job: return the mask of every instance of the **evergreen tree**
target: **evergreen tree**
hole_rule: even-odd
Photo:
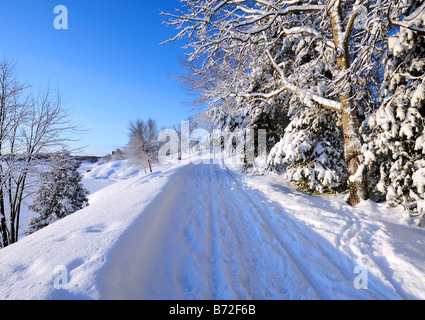
[[[347,189],[347,177],[344,160],[344,154],[341,123],[337,114],[330,110],[324,110],[320,108],[306,108],[297,114],[286,129],[283,137],[270,152],[268,161],[270,165],[275,166],[281,165],[287,167],[284,176],[285,179],[292,182],[297,185],[300,191],[311,193],[320,193],[341,191]]]
[[[413,28],[400,27],[397,33],[389,38],[387,63],[385,76],[381,91],[382,95],[386,97],[378,111],[368,119],[365,129],[365,133],[371,132],[364,147],[364,151],[367,156],[367,163],[370,167],[370,184],[373,189],[383,194],[390,206],[402,205],[411,212],[412,216],[423,218],[425,211],[425,97],[425,36],[414,29],[425,28],[425,18],[424,1],[401,1],[392,11],[391,20],[404,18],[403,22],[397,22],[402,26],[407,20]]]
[[[82,177],[78,170],[80,163],[63,157],[54,161],[54,167],[49,171],[41,174],[40,181],[41,185],[37,192],[37,195],[30,209],[39,214],[40,216],[29,221],[29,228],[26,234],[30,234],[83,208],[88,205],[88,192],[81,183]]]

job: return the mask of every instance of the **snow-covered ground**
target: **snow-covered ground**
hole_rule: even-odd
[[[353,208],[344,203],[344,195],[311,196],[299,193],[277,176],[249,176],[241,174],[237,166],[230,163],[210,164],[176,163],[155,167],[155,172],[147,174],[125,161],[119,161],[100,165],[85,164],[81,169],[85,174],[84,183],[91,192],[89,206],[39,231],[0,251],[0,299],[425,299],[425,230],[416,227],[400,209],[387,209],[385,205],[367,201]]]

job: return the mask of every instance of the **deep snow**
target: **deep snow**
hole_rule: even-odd
[[[279,176],[249,176],[241,174],[238,167],[230,163],[212,164],[175,163],[156,167],[154,173],[146,174],[126,161],[120,161],[99,165],[85,164],[81,169],[85,173],[84,183],[91,192],[89,206],[39,231],[0,251],[0,299],[425,299],[425,257],[423,250],[425,243],[425,230],[416,227],[400,209],[387,209],[385,205],[367,201],[354,208],[344,203],[344,195],[310,196],[297,192]]]

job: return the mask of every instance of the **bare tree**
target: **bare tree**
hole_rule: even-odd
[[[152,163],[156,158],[158,150],[158,134],[159,134],[157,126],[156,121],[150,118],[147,122],[140,120],[135,121],[130,123],[129,128],[129,143],[127,147],[128,153],[132,161],[143,166],[143,168],[149,167],[151,173],[152,171]]]
[[[23,201],[33,190],[34,183],[41,168],[40,154],[57,151],[66,147],[66,143],[72,140],[68,134],[76,133],[76,127],[71,124],[68,113],[64,108],[60,94],[49,89],[41,90],[37,92],[30,86],[21,84],[17,79],[15,73],[15,64],[5,59],[0,64],[0,201],[0,223],[1,245],[5,247],[18,241],[21,209]]]

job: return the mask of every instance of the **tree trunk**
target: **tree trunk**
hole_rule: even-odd
[[[23,199],[23,195],[25,187],[26,180],[26,176],[25,174],[20,183],[19,194],[15,197],[17,197],[17,201],[14,204],[15,217],[16,225],[14,233],[14,237],[12,238],[12,242],[14,243],[18,242],[19,234],[19,226],[21,207]]]
[[[7,223],[5,214],[5,210],[3,196],[3,192],[1,186],[0,189],[0,231],[2,236],[3,246],[3,247],[7,247],[9,244],[9,236],[7,227]]]
[[[345,163],[349,181],[348,182],[350,197],[350,205],[357,205],[359,202],[368,198],[368,192],[366,180],[366,168],[364,165],[364,160],[361,151],[361,143],[357,117],[354,110],[348,107],[343,109],[341,116],[343,125],[344,142],[345,150]]]
[[[344,138],[345,161],[348,178],[348,183],[350,195],[350,204],[355,205],[368,198],[368,192],[366,178],[366,169],[361,151],[361,141],[358,121],[352,98],[351,80],[340,76],[341,79],[339,83],[341,86],[339,95],[341,107],[340,113],[342,122]],[[338,0],[333,7],[328,12],[331,19],[331,23],[334,41],[336,47],[338,71],[342,75],[344,71],[350,68],[350,60],[348,52],[349,39],[349,30],[343,30],[342,21],[341,7]]]
[[[7,229],[7,225],[6,220],[4,216],[5,215],[2,215],[0,221],[0,228],[3,241],[3,247],[7,247],[9,244],[8,234]]]

